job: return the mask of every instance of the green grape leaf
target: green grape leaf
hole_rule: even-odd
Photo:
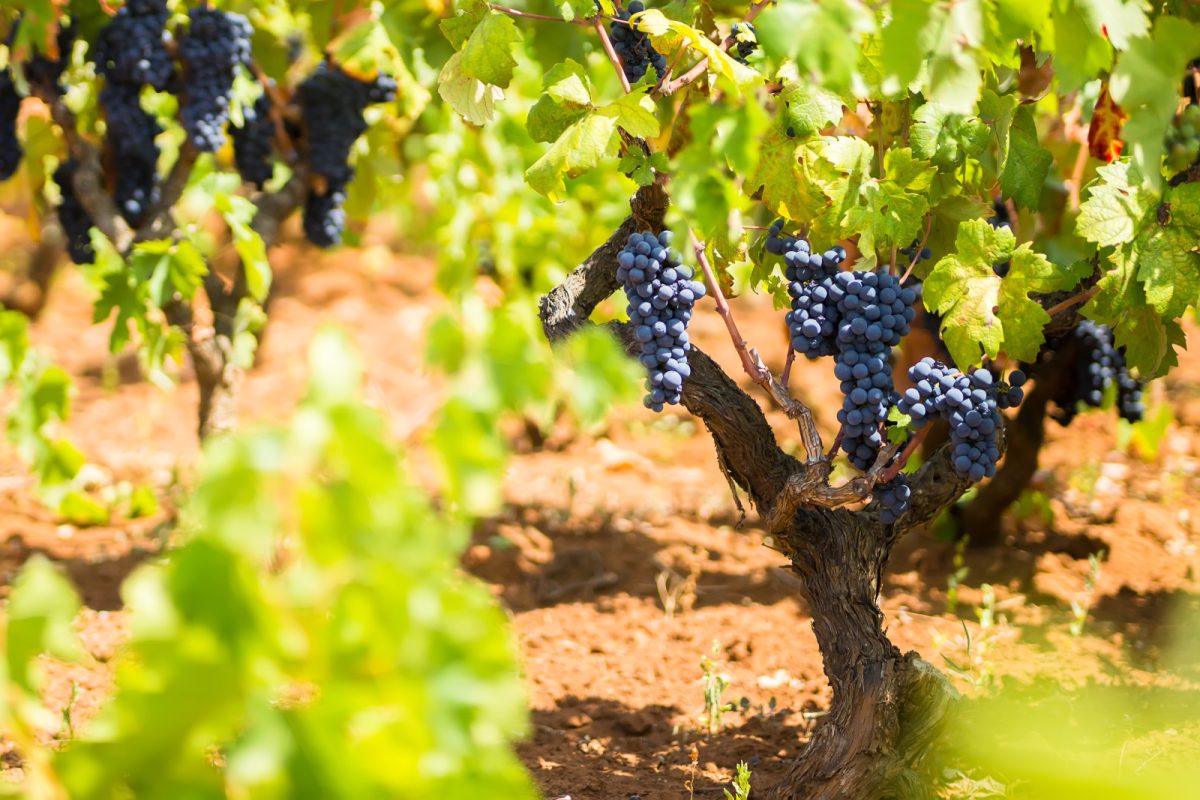
[[[1195,233],[1177,225],[1160,226],[1148,225],[1135,241],[1130,253],[1137,266],[1136,277],[1143,284],[1147,303],[1165,318],[1178,318],[1200,297],[1200,244]]]
[[[1076,232],[1085,239],[1102,247],[1115,245],[1132,241],[1151,212],[1156,196],[1142,188],[1139,174],[1128,161],[1122,160],[1098,168],[1096,180],[1089,186],[1088,196],[1081,204],[1079,216],[1076,221]]]
[[[1042,192],[1053,158],[1050,153],[1039,145],[1031,108],[1025,105],[1016,114],[1011,125],[1007,155],[1000,180],[1003,193],[1012,198],[1019,208],[1038,209]]]
[[[1126,363],[1136,370],[1144,381],[1163,375],[1178,364],[1176,349],[1185,346],[1186,338],[1178,322],[1173,319],[1163,319],[1154,308],[1149,305],[1142,285],[1136,278],[1134,260],[1128,256],[1132,245],[1122,245],[1109,261],[1112,268],[1099,280],[1100,293],[1084,307],[1083,312],[1086,317],[1108,325],[1113,331],[1116,344],[1126,348]]]
[[[1150,26],[1142,3],[1137,0],[1077,0],[1076,5],[1085,19],[1089,20],[1097,31],[1103,30],[1116,49],[1125,50],[1134,38],[1144,35]]]
[[[496,86],[490,85],[464,73],[461,66],[461,53],[453,53],[446,62],[438,76],[438,93],[456,112],[473,125],[484,125],[494,120],[496,116],[496,105],[504,96],[503,90]]]
[[[891,18],[881,33],[880,62],[885,74],[890,79],[883,88],[889,94],[895,94],[913,84],[920,73],[923,60],[914,54],[929,52],[932,48],[933,27],[931,21],[935,11],[935,4],[930,0],[896,0],[890,5]]]
[[[250,226],[257,207],[246,198],[230,195],[216,195],[215,206],[223,216],[232,234],[234,247],[240,258],[246,279],[246,286],[250,297],[261,303],[265,300],[272,281],[272,274],[266,250],[266,245],[261,236]]]
[[[1055,15],[1053,48],[1055,77],[1060,91],[1076,90],[1092,77],[1108,70],[1112,63],[1112,47],[1108,40],[1104,38],[1098,27],[1094,27],[1072,9],[1066,13]]]
[[[862,185],[860,195],[861,203],[848,211],[844,220],[846,229],[860,231],[859,248],[864,260],[864,268],[870,268],[874,263],[876,251],[894,246],[906,246],[920,234],[923,217],[929,209],[927,195],[917,192],[911,192],[891,181],[886,180],[866,179]]]
[[[557,64],[546,73],[543,82],[544,93],[530,110],[527,119],[527,129],[531,138],[539,142],[553,142],[569,127],[587,114],[591,106],[591,88],[584,67],[571,59]]]
[[[456,50],[461,50],[476,28],[484,18],[491,14],[487,3],[482,0],[468,0],[457,4],[464,12],[444,19],[439,22],[439,27],[443,34]]]
[[[957,114],[933,103],[926,103],[914,113],[910,136],[914,155],[932,162],[943,170],[952,170],[962,165],[968,157],[978,156],[985,150],[992,134],[987,126],[977,118]]]
[[[1122,130],[1122,137],[1144,183],[1154,189],[1161,185],[1161,164],[1164,136],[1174,117],[1179,96],[1179,79],[1189,61],[1197,56],[1200,26],[1175,17],[1161,15],[1156,22],[1151,36],[1133,38],[1119,60],[1109,82],[1112,97],[1130,116]]]
[[[348,28],[330,42],[326,49],[341,68],[348,73],[364,80],[373,79],[384,69],[396,61],[394,47],[383,24],[379,20],[372,17],[367,17]]]
[[[806,81],[800,81],[794,64],[787,64],[780,72],[778,77],[784,82],[780,97],[784,105],[783,113],[784,127],[792,127],[794,135],[802,139],[818,133],[821,129],[839,122],[843,115],[844,104],[840,97],[816,85]]]
[[[1042,330],[1049,317],[1041,305],[1029,298],[1030,293],[1045,293],[1071,288],[1090,268],[1086,261],[1066,269],[1059,268],[1026,244],[1016,247],[1013,235],[1007,228],[994,228],[985,220],[969,220],[959,225],[955,253],[944,257],[934,266],[924,284],[925,306],[943,317],[942,336],[956,364],[964,369],[979,363],[983,354],[993,358],[1003,350],[1016,358],[1029,360],[1035,357],[1043,341]],[[1005,261],[1011,262],[1008,276],[1002,279],[995,274],[993,266]]]
[[[977,49],[982,43],[984,30],[983,5],[976,3],[952,3],[935,6],[935,19],[932,27],[936,34],[927,57],[927,97],[930,102],[949,112],[967,116],[974,111],[979,94],[981,66]]]
[[[1071,289],[1092,271],[1092,264],[1085,260],[1065,268],[1051,262],[1043,255],[1033,250],[1027,242],[1015,249],[1010,262],[1009,272],[1000,282],[1000,292],[997,313],[1001,320],[1004,337],[1003,349],[1010,357],[1024,361],[1032,361],[1036,358],[1045,339],[1043,329],[1051,319],[1040,303],[1029,298],[1030,293],[1044,294]]]
[[[991,89],[985,89],[980,100],[979,111],[981,120],[990,129],[998,147],[997,162],[1003,169],[1008,155],[1011,128],[1015,112],[1021,102],[1016,94],[999,95]]]
[[[811,181],[807,180],[807,169],[800,157],[802,150],[807,155],[810,151],[806,148],[802,148],[799,142],[776,130],[771,130],[763,139],[760,149],[760,157],[757,170],[748,178],[747,189],[752,194],[761,191],[762,202],[775,214],[791,219],[805,219],[826,202],[824,195],[814,188]]]
[[[564,179],[577,177],[596,167],[604,157],[615,150],[615,144],[619,141],[618,128],[635,137],[644,138],[657,136],[659,128],[658,121],[653,112],[653,103],[642,91],[624,95],[610,104],[595,109],[566,129],[545,154],[526,170],[525,177],[530,186],[552,200],[561,199],[566,191]]]
[[[475,28],[460,52],[462,73],[483,83],[504,88],[510,83],[517,63],[512,50],[524,39],[512,17],[497,12],[486,15]]]

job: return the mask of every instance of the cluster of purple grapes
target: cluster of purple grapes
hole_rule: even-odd
[[[1068,334],[1077,341],[1078,350],[1070,380],[1066,381],[1054,399],[1057,409],[1052,415],[1063,426],[1069,425],[1078,414],[1080,407],[1096,408],[1101,406],[1110,387],[1117,385],[1118,410],[1122,418],[1132,422],[1140,421],[1144,414],[1141,384],[1129,374],[1123,351],[1115,347],[1113,334],[1107,326],[1084,319]]]
[[[835,247],[821,254],[811,252],[810,244],[805,239],[782,235],[783,219],[778,219],[771,226],[765,244],[766,252],[783,256],[789,294],[792,299],[792,309],[786,316],[792,345],[795,350],[813,360],[834,354],[837,350],[835,340],[839,320],[834,293],[834,279],[846,254],[844,249]]]
[[[72,159],[61,163],[54,172],[53,179],[61,193],[61,202],[58,208],[59,223],[67,239],[67,251],[73,262],[77,264],[93,263],[94,255],[89,232],[93,225],[93,220],[76,197],[73,180],[79,165]]]
[[[21,97],[16,88],[11,70],[7,68],[0,70],[0,180],[6,180],[14,174],[19,166],[23,151],[16,130]]]
[[[670,231],[632,233],[618,256],[617,279],[623,286],[628,302],[627,310],[634,338],[641,346],[640,362],[649,370],[644,404],[655,411],[661,411],[666,404],[680,403],[683,384],[692,373],[686,355],[691,348],[687,331],[694,303],[706,294],[704,283],[692,280],[692,270],[682,263],[678,253],[669,249],[672,238]]]
[[[842,272],[837,276],[835,300],[842,319],[837,336],[838,351],[835,357],[835,373],[845,397],[838,417],[843,426],[842,447],[855,467],[864,471],[871,467],[884,441],[882,429],[891,405],[895,402],[890,361],[891,351],[908,332],[915,313],[913,306],[917,295],[913,289],[901,287],[898,278],[886,272]]]
[[[114,196],[118,209],[128,222],[134,225],[140,225],[160,198],[157,164],[160,151],[155,139],[162,130],[155,117],[143,109],[140,103],[140,86],[110,81],[101,91],[100,100],[105,112],[107,146],[112,154],[115,174]]]
[[[256,101],[254,105],[243,110],[243,125],[231,127],[231,134],[235,164],[242,179],[260,189],[270,180],[273,174],[273,162],[272,158],[275,129],[274,121],[271,116],[271,96],[265,90]]]
[[[931,259],[933,254],[931,249],[927,247],[923,247],[918,254],[917,249],[920,245],[919,240],[914,240],[909,246],[900,249],[899,253],[909,260],[910,263],[916,264]]]
[[[109,82],[141,87],[146,84],[160,91],[165,90],[173,77],[173,64],[167,45],[171,38],[166,28],[168,13],[165,0],[129,0],[100,32],[94,47],[92,56],[99,72]]]
[[[792,309],[786,317],[793,348],[813,360],[828,355],[835,356],[835,374],[845,397],[838,418],[843,427],[842,447],[854,466],[865,471],[871,467],[883,443],[882,427],[893,399],[890,359],[891,349],[900,343],[915,316],[916,291],[901,287],[898,279],[887,272],[840,271],[847,252],[836,246],[818,255],[804,239],[782,235],[783,220],[775,220],[768,232],[766,251],[783,257]]]
[[[939,417],[949,422],[953,465],[958,474],[975,482],[994,475],[999,454],[997,433],[1002,423],[999,409],[1016,406],[1023,397],[1022,385],[1025,379],[1021,371],[1013,371],[1007,384],[997,382],[989,369],[979,368],[966,375],[956,369],[927,356],[909,369],[909,376],[914,385],[905,391],[898,402],[898,410],[912,418],[913,426],[919,429],[933,419]]]
[[[382,74],[372,81],[361,81],[328,62],[323,62],[299,87],[299,97],[303,117],[310,164],[314,173],[324,181],[323,190],[311,189],[304,208],[304,228],[307,238],[318,246],[329,247],[340,243],[345,223],[344,205],[346,188],[355,173],[348,160],[353,144],[367,128],[363,113],[369,105],[392,101],[398,86],[393,78]]]
[[[180,40],[179,52],[185,71],[180,111],[183,125],[192,144],[201,152],[216,152],[225,142],[225,127],[229,118],[232,88],[237,67],[250,63],[252,29],[245,16],[211,9],[203,5],[190,10],[188,31]]]
[[[655,50],[651,44],[648,35],[627,22],[632,16],[645,10],[645,3],[641,0],[632,0],[616,18],[622,22],[614,21],[610,27],[610,38],[614,50],[620,58],[625,76],[632,84],[640,81],[646,74],[650,66],[654,67],[660,80],[666,72],[666,62],[664,56]]]
[[[173,63],[167,47],[170,36],[166,28],[168,16],[165,0],[130,0],[100,32],[93,53],[93,59],[106,84],[100,95],[107,127],[106,140],[116,174],[114,198],[121,214],[133,225],[140,224],[159,199],[157,165],[159,149],[155,141],[161,130],[154,116],[143,110],[140,103],[140,92],[145,85],[161,91],[167,88],[173,76]]]
[[[745,22],[743,23],[734,23],[731,29],[731,36],[736,44],[736,54],[733,59],[746,65],[749,58],[758,48],[756,29],[752,23]]]
[[[879,505],[880,522],[884,525],[890,525],[897,521],[909,508],[911,503],[911,488],[904,473],[898,473],[893,479],[886,483],[876,485],[873,490],[873,502]]]

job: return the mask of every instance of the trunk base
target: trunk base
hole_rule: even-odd
[[[928,780],[918,772],[919,763],[930,744],[943,728],[953,703],[959,696],[946,677],[914,653],[901,656],[897,653],[893,659],[861,665],[836,695],[831,710],[783,782],[769,795],[776,800],[922,800],[933,796]]]

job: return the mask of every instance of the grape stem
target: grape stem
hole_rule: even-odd
[[[918,449],[932,427],[931,425],[926,425],[915,434],[893,464],[880,475],[879,483],[887,483],[894,479],[905,466],[913,453]]]
[[[786,388],[789,384],[790,372],[795,359],[795,350],[793,345],[789,343],[788,349],[783,370],[780,379],[781,382]]]
[[[487,4],[490,10],[515,17],[547,21],[579,25],[590,25],[588,19],[574,19],[568,20],[561,17],[557,17],[526,12],[511,8],[492,4]]]
[[[842,443],[844,437],[845,431],[844,425],[839,427],[829,450],[826,455],[826,460],[832,460],[835,456]]]
[[[597,17],[592,20],[596,31],[600,39],[604,49],[610,61],[614,67],[623,89],[624,93],[628,94],[631,90],[630,84],[625,72],[624,67],[619,57],[615,51],[601,18]]]
[[[924,233],[919,245],[914,252],[911,260],[905,272],[899,280],[902,285],[908,280],[920,258],[921,254],[924,250],[930,234],[932,225],[932,215],[927,215],[925,229]]]
[[[1060,313],[1080,304],[1085,303],[1099,293],[1101,289],[1100,285],[1096,284],[1086,290],[1066,299],[1055,305],[1047,309],[1047,314],[1052,318]]]
[[[723,320],[746,373],[752,380],[766,390],[789,418],[796,420],[809,465],[824,461],[823,445],[810,409],[803,403],[792,397],[787,389],[765,365],[757,351],[750,347],[738,329],[730,308],[705,253],[705,245],[689,229],[689,238],[698,262],[703,272],[719,314]]]

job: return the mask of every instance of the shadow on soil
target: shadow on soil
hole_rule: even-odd
[[[797,726],[784,721],[803,718],[782,709],[771,715],[727,713],[725,729],[711,737],[705,736],[685,712],[674,706],[651,705],[635,709],[614,701],[592,697],[565,696],[554,708],[533,711],[533,735],[517,750],[547,798],[563,797],[620,800],[636,797],[648,800],[688,797],[687,781],[692,780],[695,797],[723,798],[729,775],[740,760],[749,764],[755,789],[764,790],[782,778],[803,739],[808,738],[808,725]],[[638,755],[622,750],[622,743],[637,751]],[[691,753],[694,746],[697,756],[694,768]]]
[[[796,597],[796,581],[783,568],[767,568],[738,572],[723,571],[717,567],[730,553],[669,548],[642,531],[636,519],[618,529],[611,517],[571,517],[559,509],[511,506],[501,515],[478,524],[463,564],[475,575],[502,588],[500,594],[508,607],[518,612],[565,603],[602,601],[604,597],[621,594],[663,602],[659,582],[664,580],[667,591],[683,582],[692,582],[693,608],[745,602],[767,605]]]

